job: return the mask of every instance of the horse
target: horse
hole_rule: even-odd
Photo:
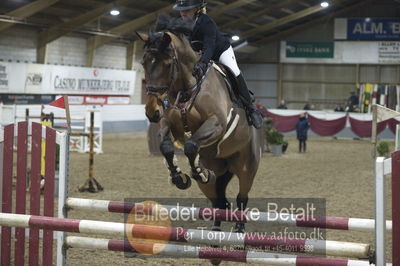
[[[186,37],[181,34],[167,30],[162,32],[144,33],[137,33],[139,37],[144,43],[144,53],[142,63],[145,76],[145,85],[148,97],[145,107],[145,112],[149,122],[160,123],[160,131],[161,139],[160,150],[166,161],[170,176],[170,182],[180,189],[186,189],[190,187],[192,178],[196,181],[203,194],[211,201],[213,208],[226,209],[231,205],[226,198],[226,187],[235,174],[239,179],[239,190],[236,200],[238,210],[245,210],[248,202],[248,196],[258,169],[261,153],[261,145],[257,137],[256,129],[250,126],[247,120],[245,110],[232,102],[228,86],[222,74],[209,64],[206,74],[198,81],[192,74],[193,65],[199,60],[199,54],[194,51]],[[191,170],[190,176],[182,172],[176,163],[174,152],[174,141],[178,141],[183,144],[184,155],[188,158]],[[235,227],[235,232],[244,232],[245,227],[243,222],[236,222]],[[213,230],[220,230],[221,221],[214,221]]]

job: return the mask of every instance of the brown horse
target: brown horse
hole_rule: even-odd
[[[157,32],[149,35],[137,33],[145,43],[145,51],[142,63],[145,73],[145,79],[148,98],[146,105],[146,115],[151,122],[161,122],[161,142],[160,149],[167,162],[171,180],[179,189],[186,189],[191,185],[191,178],[197,181],[198,186],[208,199],[210,199],[214,208],[226,209],[229,205],[227,200],[225,191],[228,184],[235,174],[239,179],[239,191],[236,202],[239,209],[244,210],[247,204],[249,192],[258,168],[261,152],[261,146],[256,135],[256,130],[248,124],[245,111],[233,104],[223,76],[211,65],[202,80],[197,81],[192,75],[193,66],[199,60],[199,55],[194,52],[186,38],[169,32]],[[179,169],[174,160],[174,152],[173,139],[184,144],[184,153],[188,158],[191,169],[190,178]],[[236,223],[235,231],[244,232],[244,223]],[[220,226],[220,222],[214,222],[215,229]]]

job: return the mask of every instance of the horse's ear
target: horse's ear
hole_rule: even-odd
[[[163,50],[169,46],[172,40],[170,35],[168,33],[164,33],[163,35],[160,49]]]
[[[149,40],[149,36],[148,34],[135,31],[136,34],[139,38],[140,39],[145,42],[147,42]]]

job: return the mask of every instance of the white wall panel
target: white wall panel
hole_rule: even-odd
[[[126,67],[126,63],[127,49],[125,46],[109,45],[105,45],[98,48],[97,48],[95,57],[93,65],[93,67],[101,67],[110,68],[125,69]]]
[[[50,64],[72,65],[75,66],[86,66],[86,39],[82,38],[70,37],[62,37],[48,44],[48,55],[47,62]]]
[[[5,31],[0,33],[0,59],[6,61],[10,60],[14,61],[29,62],[36,62],[37,33],[37,32],[29,29],[13,27]]]
[[[248,87],[254,94],[257,100],[259,100],[264,106],[271,107],[275,107],[277,100],[277,81],[278,77],[277,70],[277,64],[241,64],[240,67],[247,82]]]

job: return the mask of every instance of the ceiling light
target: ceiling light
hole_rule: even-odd
[[[370,21],[371,23],[371,19],[372,18],[369,17],[365,18],[365,22],[369,23]]]
[[[234,35],[231,37],[233,41],[237,41],[241,39],[240,38],[238,35]]]
[[[323,2],[321,2],[320,6],[321,4],[321,7],[325,8],[329,6],[329,3],[325,1]]]
[[[114,9],[111,10],[110,13],[112,16],[117,16],[121,13],[120,12],[119,10],[114,8]]]

